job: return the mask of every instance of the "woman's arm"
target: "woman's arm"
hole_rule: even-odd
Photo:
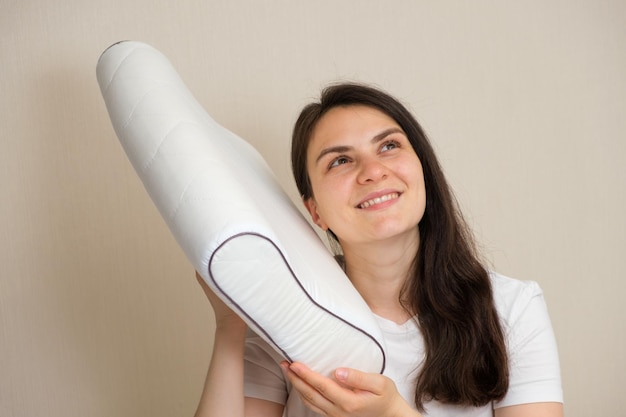
[[[563,417],[563,406],[561,403],[551,402],[546,402],[544,403],[524,404],[520,405],[504,407],[495,410],[495,417],[526,417],[530,416],[537,417]]]
[[[196,277],[208,298],[214,310],[216,319],[216,328],[213,351],[202,395],[194,417],[220,417],[224,416],[239,417],[282,417],[283,405],[256,399],[244,398],[244,350],[246,330],[246,324],[215,295],[200,276],[196,272]]]

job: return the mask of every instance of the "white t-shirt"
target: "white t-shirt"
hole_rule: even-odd
[[[493,408],[537,402],[563,402],[557,346],[541,289],[535,282],[514,280],[497,274],[491,274],[495,303],[506,335],[510,365],[510,377],[509,390],[502,401],[481,407],[466,407],[444,404],[434,401],[426,403],[424,417],[493,417]],[[261,338],[250,331],[246,341],[245,368],[245,395],[286,405],[284,417],[311,417],[317,415],[305,407],[296,393],[290,395],[292,387],[282,374],[279,364],[284,359]],[[424,356],[423,339],[415,319],[401,324],[376,316],[384,335],[387,355],[386,369],[383,373],[394,381],[399,392],[409,404],[414,404],[415,379]]]

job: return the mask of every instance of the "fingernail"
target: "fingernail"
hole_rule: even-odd
[[[289,364],[289,369],[296,374],[299,374],[301,370],[301,369],[296,363],[293,363]]]
[[[348,375],[348,370],[344,368],[339,368],[335,370],[335,375],[338,380],[342,380],[344,381],[347,379]]]

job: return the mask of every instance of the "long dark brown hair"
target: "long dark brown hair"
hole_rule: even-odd
[[[446,180],[430,142],[416,119],[399,101],[381,90],[363,84],[343,83],[324,88],[319,102],[307,105],[302,111],[294,127],[291,153],[292,169],[298,189],[304,200],[312,197],[312,189],[306,163],[308,145],[316,124],[330,109],[340,106],[365,105],[379,110],[391,117],[404,131],[421,162],[426,186],[426,210],[419,225],[420,245],[415,257],[412,275],[405,284],[400,299],[407,311],[416,317],[425,342],[425,357],[416,382],[415,403],[419,410],[423,410],[425,401],[435,400],[446,403],[470,406],[480,406],[502,398],[507,392],[509,380],[508,358],[504,335],[494,303],[490,278],[476,251],[473,237],[461,214],[457,203]]]

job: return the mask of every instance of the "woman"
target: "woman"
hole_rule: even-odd
[[[562,417],[562,398],[556,345],[540,289],[536,284],[518,281],[487,272],[475,252],[471,236],[463,220],[428,139],[413,116],[396,99],[379,90],[359,84],[340,84],[325,89],[319,102],[306,106],[295,124],[292,145],[292,167],[298,189],[313,222],[328,233],[348,277],[373,311],[383,330],[389,358],[385,375],[369,374],[352,369],[338,369],[331,380],[309,370],[305,364],[285,362],[255,334],[246,334],[246,325],[222,304],[200,280],[215,310],[217,323],[213,356],[197,416],[301,416],[317,414],[335,416],[431,416]]]

